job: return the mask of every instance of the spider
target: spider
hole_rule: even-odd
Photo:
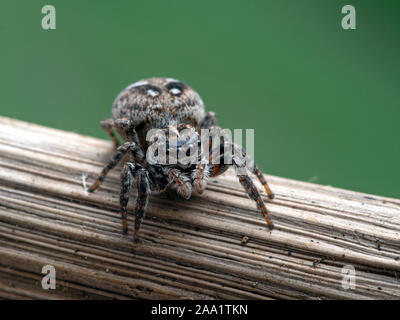
[[[218,161],[212,161],[213,151],[208,156],[208,161],[200,161],[188,164],[174,163],[150,163],[147,152],[152,143],[148,141],[147,135],[151,129],[158,129],[166,133],[166,149],[168,153],[174,148],[181,149],[183,146],[201,144],[199,136],[201,129],[211,129],[222,130],[217,124],[217,118],[215,112],[206,112],[203,102],[198,93],[184,83],[170,78],[150,78],[133,83],[122,91],[115,100],[112,107],[112,118],[101,121],[100,125],[104,129],[114,142],[116,150],[109,162],[105,165],[97,179],[87,191],[92,192],[98,188],[108,173],[112,169],[124,158],[124,164],[121,173],[120,211],[122,218],[122,225],[124,234],[128,232],[127,215],[127,209],[132,185],[136,184],[137,196],[134,208],[135,223],[134,228],[134,239],[136,243],[139,238],[139,231],[146,209],[150,194],[164,191],[169,187],[175,189],[178,194],[184,198],[189,199],[194,188],[199,194],[205,191],[208,177],[215,177],[225,172],[231,164],[236,169],[244,168],[243,159],[235,155],[231,156],[232,161],[228,163],[224,157],[228,146],[240,149],[241,155],[248,158],[244,149],[230,141],[225,139],[214,147],[211,138],[208,146],[210,150],[220,149]],[[258,190],[246,171],[237,175],[248,196],[256,202],[258,208],[265,217],[268,226],[271,230],[274,226],[269,217],[268,212]],[[274,196],[258,166],[253,162],[251,171],[263,185],[269,198],[273,200]],[[181,134],[184,129],[191,129],[192,134],[181,139]],[[174,145],[167,131],[175,133],[178,138]],[[115,132],[123,139],[124,143],[120,145]],[[199,159],[206,160],[200,151]]]

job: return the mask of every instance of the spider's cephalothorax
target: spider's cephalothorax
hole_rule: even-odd
[[[89,190],[91,192],[97,189],[109,171],[118,164],[119,160],[124,159],[124,164],[121,174],[120,208],[123,222],[123,231],[127,233],[127,208],[132,184],[136,184],[137,196],[134,210],[135,222],[134,238],[137,240],[142,219],[145,213],[149,195],[155,192],[160,192],[170,186],[186,199],[190,198],[193,188],[200,193],[204,191],[208,177],[215,177],[226,171],[231,163],[236,169],[243,167],[242,157],[233,154],[230,159],[229,166],[224,157],[225,150],[229,144],[235,148],[240,148],[240,155],[248,158],[243,148],[229,141],[223,140],[222,144],[213,147],[211,139],[209,145],[210,152],[207,160],[201,153],[198,158],[203,161],[187,165],[180,163],[152,163],[146,156],[148,148],[152,144],[148,140],[148,134],[150,130],[155,129],[162,131],[175,132],[178,138],[174,145],[167,139],[167,151],[171,151],[173,146],[179,149],[188,144],[201,145],[200,136],[200,129],[221,130],[217,125],[216,115],[212,112],[205,112],[204,104],[197,92],[185,84],[177,80],[168,78],[152,78],[139,81],[127,87],[119,94],[114,102],[112,110],[112,118],[101,122],[102,127],[114,141],[117,150]],[[268,212],[256,187],[246,172],[241,171],[237,177],[251,199],[255,200],[260,211],[264,214],[269,228],[273,228]],[[263,185],[270,199],[274,198],[273,194],[258,167],[253,163],[251,170]],[[180,134],[185,130],[192,130],[194,134],[188,138],[179,140]],[[213,161],[214,149],[221,150],[218,161]],[[118,140],[114,134],[114,129],[125,142],[119,146]]]

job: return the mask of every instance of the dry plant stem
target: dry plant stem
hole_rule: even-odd
[[[88,175],[87,182],[93,182],[99,171],[110,157],[114,146],[110,142],[0,117],[0,297],[20,299],[90,299],[94,298],[117,299],[145,298],[152,299],[265,299],[274,298],[297,299],[324,299],[328,298],[351,299],[400,299],[400,293],[400,200],[387,198],[275,177],[266,176],[276,196],[271,202],[260,183],[258,187],[275,224],[275,229],[271,232],[253,202],[247,198],[235,176],[229,171],[223,176],[211,180],[203,195],[195,195],[189,200],[170,198],[166,195],[152,196],[141,231],[142,242],[133,243],[133,229],[132,204],[128,207],[129,233],[122,234],[119,210],[120,165],[110,173],[100,189],[94,194],[86,194],[81,183],[86,179],[81,175]],[[52,264],[57,270],[57,290],[45,290],[41,289],[42,266]],[[356,290],[342,288],[342,267],[350,264],[356,269]]]

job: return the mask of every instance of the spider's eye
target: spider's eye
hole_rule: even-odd
[[[181,90],[177,88],[172,88],[168,91],[172,94],[175,95],[179,95],[181,94]]]
[[[155,86],[147,84],[145,85],[144,85],[137,87],[137,91],[138,90],[143,94],[145,94],[151,97],[157,97],[160,93],[160,89]]]
[[[169,82],[166,86],[170,94],[174,95],[175,96],[180,96],[183,92],[185,88],[185,85],[181,82],[175,81]]]
[[[159,92],[157,90],[149,89],[148,88],[147,93],[148,95],[154,97],[158,96],[159,94]]]

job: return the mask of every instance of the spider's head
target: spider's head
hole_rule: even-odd
[[[113,113],[113,118],[121,118],[128,115],[138,124],[144,122],[148,124],[152,127],[166,128],[170,125],[177,125],[180,123],[185,123],[190,124],[194,127],[199,127],[205,115],[205,111],[203,101],[197,92],[183,82],[169,78],[149,78],[132,84],[123,90],[114,102]]]

